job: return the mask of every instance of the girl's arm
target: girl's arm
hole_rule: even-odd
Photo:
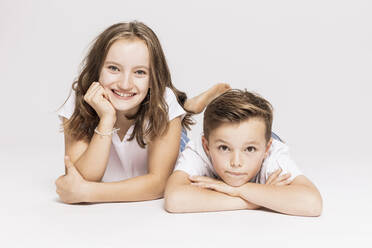
[[[85,141],[77,141],[65,133],[65,155],[69,156],[71,161],[82,176],[85,180],[92,181],[101,181],[107,166],[111,144],[111,136],[104,136],[94,133],[93,137],[89,143]],[[100,132],[105,133],[110,132],[114,127],[113,121],[102,119],[99,123],[97,127]],[[68,119],[64,118],[64,122]]]
[[[101,135],[94,133],[92,138],[89,143],[84,141],[78,141],[71,137],[65,132],[65,155],[67,155],[83,177],[85,179],[89,181],[101,181],[107,165],[111,144],[111,135]],[[100,120],[97,127],[98,132],[106,134],[110,133],[113,129],[116,119],[116,111],[108,99],[110,99],[106,91],[99,82],[93,82],[84,96],[84,101],[92,107],[96,112]],[[65,124],[66,119],[64,119]]]
[[[100,182],[90,182],[83,180],[72,164],[66,175],[58,178],[56,182],[57,187],[57,191],[62,201],[67,203],[88,202],[111,202],[134,201],[139,201],[156,199],[162,197],[166,182],[174,167],[179,151],[181,131],[181,121],[179,117],[172,120],[169,124],[167,131],[164,135],[157,138],[149,144],[148,151],[148,174],[117,182],[104,183]]]
[[[193,186],[187,173],[183,171],[175,171],[169,178],[165,192],[165,209],[169,212],[175,213],[196,212],[221,211],[226,210],[251,209],[255,209],[259,207],[246,201],[239,197],[234,197],[227,194],[199,187]],[[209,179],[212,180],[218,181],[214,179]]]

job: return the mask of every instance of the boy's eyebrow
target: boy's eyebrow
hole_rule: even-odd
[[[256,145],[260,144],[260,143],[254,140],[250,141],[244,143],[245,145],[250,144],[256,144]]]
[[[220,139],[215,140],[215,142],[218,142],[230,144],[228,142],[224,140],[219,138]]]
[[[260,143],[254,140],[250,141],[248,141],[243,144],[245,145],[252,144],[257,145],[261,144]],[[224,140],[219,138],[220,139],[215,140],[215,142],[217,142],[229,144],[230,143]]]

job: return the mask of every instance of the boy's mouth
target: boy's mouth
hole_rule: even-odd
[[[248,174],[246,173],[238,172],[226,171],[224,171],[228,174],[234,176],[243,176]]]

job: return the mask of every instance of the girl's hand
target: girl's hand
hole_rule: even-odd
[[[57,179],[55,183],[57,188],[56,191],[60,198],[64,203],[74,203],[87,202],[88,188],[88,182],[84,180],[80,174],[76,169],[70,160],[68,156],[65,156],[66,175],[61,176]]]
[[[223,193],[234,197],[238,197],[239,193],[237,187],[233,187],[220,180],[215,179],[203,176],[193,176],[188,178],[192,181],[192,185],[197,186],[203,188],[209,189]]]
[[[279,168],[270,175],[267,180],[265,184],[273,185],[277,186],[281,186],[290,184],[291,183],[290,176],[291,178],[291,174],[289,173],[284,174],[280,176],[279,176],[283,169]]]
[[[116,111],[109,99],[109,95],[101,85],[99,82],[93,82],[84,96],[84,100],[96,111],[101,121],[103,119],[107,119],[115,122],[116,120]]]

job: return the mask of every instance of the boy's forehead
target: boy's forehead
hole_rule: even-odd
[[[266,126],[264,120],[261,118],[252,118],[236,123],[224,123],[215,129],[211,131],[209,137],[209,141],[213,142],[217,142],[222,141],[234,143],[266,143],[266,136],[265,138],[266,130]]]

